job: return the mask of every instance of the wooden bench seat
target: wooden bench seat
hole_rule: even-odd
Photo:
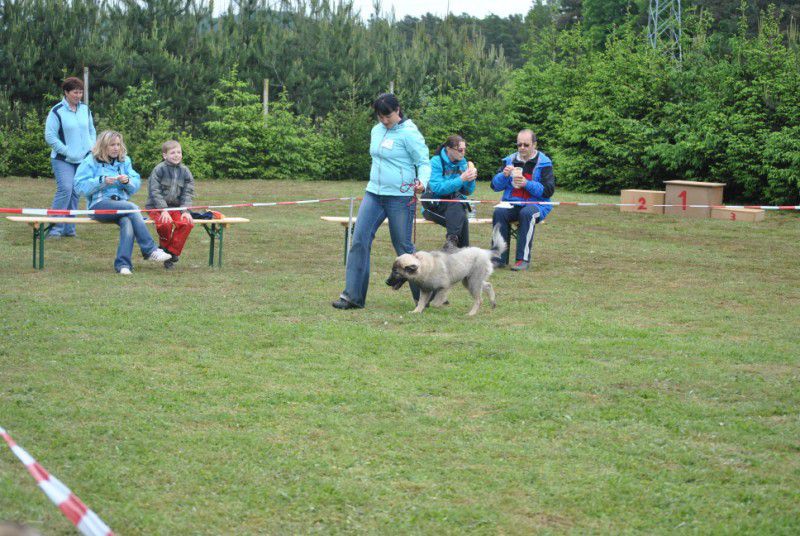
[[[86,224],[101,225],[101,223],[88,217],[42,216],[7,216],[8,221],[27,223],[33,228],[33,269],[44,269],[44,243],[47,234],[53,225],[62,223],[77,224]],[[251,220],[245,218],[225,217],[226,218],[208,220],[200,219],[194,219],[195,225],[201,225],[210,237],[209,258],[209,266],[214,266],[216,243],[218,243],[218,251],[216,251],[217,267],[222,268],[222,259],[224,230],[229,224],[247,223]],[[153,220],[145,219],[145,222],[151,224]]]

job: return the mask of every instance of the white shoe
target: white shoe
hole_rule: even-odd
[[[122,275],[132,275],[132,272],[130,268],[124,267],[120,269],[119,274]]]
[[[157,247],[149,256],[147,260],[157,262],[163,262],[171,260],[172,256],[168,253]]]

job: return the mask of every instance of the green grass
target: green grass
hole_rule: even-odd
[[[321,215],[347,215],[347,202],[223,211],[253,220],[226,235],[224,270],[207,268],[207,235],[196,229],[176,270],[138,261],[134,276],[125,279],[112,271],[117,229],[107,226],[81,226],[78,238],[48,242],[45,271],[30,269],[31,234],[26,226],[0,221],[0,424],[120,534],[459,533],[795,533],[800,532],[800,306],[797,213],[771,213],[759,224],[627,214],[611,208],[557,207],[537,233],[533,272],[499,271],[492,277],[500,305],[467,319],[470,301],[464,288],[452,291],[449,307],[412,316],[409,291],[393,292],[383,284],[394,258],[386,229],[380,230],[373,250],[372,283],[365,311],[334,311],[329,304],[343,288],[342,227],[318,221]],[[4,446],[0,450],[0,518],[25,521],[47,534],[71,534],[71,526]],[[361,195],[364,183],[201,182],[199,203],[279,200]],[[1,179],[0,206],[47,207],[55,187],[49,180]],[[419,249],[439,248],[444,229],[423,225],[416,231]],[[612,197],[559,193],[557,199],[613,201]],[[489,225],[473,230],[473,244],[489,244]],[[477,197],[497,197],[480,183]]]

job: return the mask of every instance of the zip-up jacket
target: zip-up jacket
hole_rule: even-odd
[[[88,106],[82,102],[78,104],[75,113],[70,108],[65,98],[57,104],[49,111],[46,121],[44,135],[46,143],[52,148],[50,158],[58,159],[78,165],[90,151],[96,140],[96,132],[91,112]]]
[[[182,164],[174,165],[166,161],[162,161],[154,168],[149,177],[148,182],[149,197],[145,208],[152,209],[163,209],[169,207],[181,207],[191,206],[194,193],[194,179],[188,167]]]
[[[80,163],[74,178],[74,190],[87,198],[87,205],[89,209],[103,199],[116,197],[120,200],[126,201],[139,190],[141,183],[140,175],[133,169],[130,157],[126,157],[125,161],[112,160],[112,162],[98,162],[91,153]],[[110,185],[105,182],[105,177],[115,177],[119,175],[127,175],[129,179],[128,184],[122,184],[118,181]]]
[[[390,129],[386,129],[381,123],[376,124],[371,131],[370,154],[372,158],[370,177],[366,190],[377,195],[404,196],[414,195],[414,182],[417,178],[424,187],[428,185],[431,171],[429,159],[429,151],[421,134],[412,120],[404,119]]]
[[[549,202],[555,190],[555,180],[552,163],[549,157],[540,151],[534,157],[523,163],[517,152],[502,159],[500,169],[491,182],[491,186],[494,191],[503,191],[502,201],[532,201]],[[525,188],[513,188],[512,176],[506,177],[502,169],[509,165],[516,167],[522,167],[524,177],[529,180]],[[545,218],[552,209],[552,205],[536,205],[540,210],[541,219]]]
[[[442,198],[455,197],[463,198],[467,195],[471,195],[475,189],[475,181],[463,181],[460,176],[468,167],[467,159],[463,158],[456,162],[452,162],[448,157],[446,149],[442,148],[438,155],[434,155],[430,160],[431,170],[431,174],[428,187],[433,194]]]

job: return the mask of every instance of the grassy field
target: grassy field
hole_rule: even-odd
[[[469,297],[462,287],[450,293],[451,306],[413,316],[409,291],[394,292],[383,284],[394,257],[386,229],[379,231],[373,254],[372,282],[366,310],[336,312],[329,304],[343,288],[342,228],[319,221],[321,215],[347,215],[347,202],[329,204],[224,211],[253,220],[226,235],[224,269],[207,268],[208,236],[196,229],[176,270],[138,261],[133,277],[116,276],[112,267],[117,231],[110,226],[82,226],[78,238],[48,242],[46,270],[36,273],[30,267],[31,234],[26,226],[0,221],[0,424],[46,468],[66,483],[119,534],[460,533],[739,533],[796,534],[800,531],[800,351],[800,217],[793,213],[770,214],[759,224],[624,214],[612,208],[556,208],[537,234],[532,272],[499,271],[492,277],[500,305],[468,320]],[[10,451],[0,444],[0,518],[27,522],[47,534],[72,534],[71,525],[47,499]],[[201,182],[199,203],[286,200],[362,194],[364,183],[252,182]],[[0,206],[48,207],[54,188],[51,180],[0,179]],[[419,249],[440,248],[445,231],[424,225],[416,232]],[[613,201],[611,197],[559,193],[556,199]],[[490,228],[473,230],[473,244],[488,244]],[[495,199],[485,183],[476,197]]]

